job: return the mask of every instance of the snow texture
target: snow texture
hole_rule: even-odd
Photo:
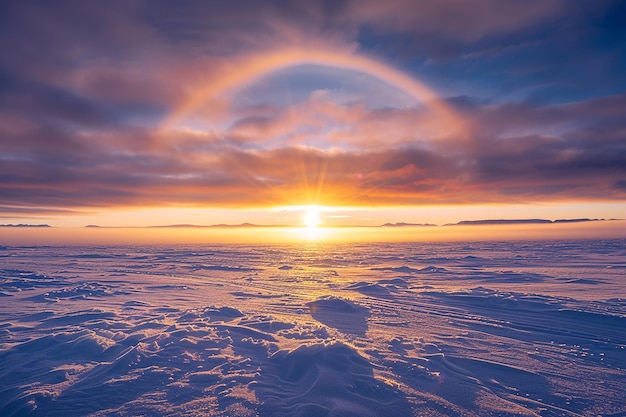
[[[143,415],[180,416],[535,416],[626,415],[626,240],[587,240],[583,241],[333,245],[317,243],[265,246],[5,247],[0,253],[0,416],[126,416]]]

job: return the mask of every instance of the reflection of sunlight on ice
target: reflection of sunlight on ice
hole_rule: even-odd
[[[277,229],[272,233],[273,240],[284,243],[293,242],[302,242],[304,241],[314,243],[338,243],[346,240],[343,232],[342,234],[343,228],[330,227],[308,227],[303,226],[299,227],[288,227]]]
[[[319,240],[324,238],[327,234],[327,229],[315,226],[306,226],[308,227],[294,228],[295,233],[300,239],[311,240]]]

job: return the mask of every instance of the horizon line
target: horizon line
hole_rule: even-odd
[[[462,220],[457,222],[440,224],[404,222],[387,223],[375,225],[364,225],[360,224],[350,225],[345,224],[343,225],[318,225],[317,228],[325,228],[329,229],[338,228],[399,228],[422,227],[426,228],[433,227],[462,226],[516,225],[533,224],[553,224],[616,221],[625,220],[620,218],[581,218],[549,219],[534,218],[530,219],[522,218],[516,219],[494,219]],[[259,224],[244,222],[237,224],[227,224],[223,223],[206,225],[198,224],[178,224],[135,226],[104,226],[93,224],[72,227],[64,226],[55,226],[47,224],[0,224],[1,228],[82,228],[105,229],[135,229],[198,228],[307,228],[308,226],[301,224]]]

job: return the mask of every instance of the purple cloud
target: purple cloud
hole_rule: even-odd
[[[119,2],[103,7],[97,3],[68,1],[5,4],[0,22],[0,44],[6,52],[0,59],[0,204],[3,213],[54,213],[104,207],[155,205],[259,206],[308,203],[317,198],[327,204],[356,205],[562,201],[623,201],[626,191],[625,96],[614,91],[626,83],[618,69],[624,60],[617,52],[596,71],[607,75],[602,92],[580,84],[577,88],[590,93],[576,99],[537,100],[513,90],[493,89],[481,78],[461,77],[450,80],[449,97],[441,97],[466,122],[462,136],[425,103],[410,105],[372,105],[352,87],[342,91],[340,82],[325,91],[312,91],[308,98],[292,102],[260,96],[251,105],[240,91],[226,91],[202,104],[168,129],[162,129],[163,121],[201,88],[228,73],[233,57],[284,46],[324,45],[351,53],[380,54],[387,38],[404,51],[380,57],[418,78],[442,80],[427,72],[436,67],[445,75],[496,73],[505,78],[517,77],[529,92],[557,82],[552,71],[531,80],[526,74],[540,74],[520,44],[541,48],[548,42],[571,42],[571,31],[561,39],[545,33],[547,25],[560,21],[577,27],[586,21],[564,1],[502,2],[407,2],[252,2],[235,5],[227,2]],[[611,2],[583,6],[594,17],[617,7]],[[607,41],[596,48],[616,52],[615,45]],[[602,20],[606,33],[615,33],[609,21]],[[447,63],[431,64],[445,54]]]

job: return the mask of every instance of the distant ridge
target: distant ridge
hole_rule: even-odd
[[[555,220],[539,219],[498,219],[476,220],[466,220],[455,223],[446,224],[446,226],[457,225],[503,225],[526,224],[544,224],[567,223],[589,222],[596,221],[601,221],[605,219],[599,219],[580,218],[576,219],[559,219]]]
[[[389,228],[432,227],[486,225],[513,225],[536,224],[550,224],[575,223],[624,220],[622,219],[602,219],[576,218],[574,219],[558,219],[554,220],[544,219],[493,219],[471,220],[463,220],[456,223],[449,223],[441,225],[426,223],[396,222],[394,223],[389,222],[379,225],[328,225],[319,227],[342,228],[349,228],[353,227],[362,228]],[[137,228],[157,229],[180,228],[194,228],[198,229],[221,228],[300,228],[305,226],[296,224],[257,224],[244,222],[240,224],[218,224],[208,225],[186,224],[159,225],[145,226],[137,226]],[[0,224],[0,227],[26,228],[45,227],[53,227],[46,224],[37,225],[21,224]],[[91,224],[82,227],[87,228],[129,228],[129,226],[102,226]]]
[[[602,221],[605,219],[596,219],[582,218],[578,218],[576,219],[558,219],[553,221],[553,223],[568,223],[583,222],[598,221]]]
[[[29,224],[0,224],[0,227],[4,227],[21,228],[47,228],[51,227],[50,225],[46,224],[39,224],[35,225]]]
[[[543,224],[552,223],[552,220],[540,219],[490,219],[486,220],[466,220],[455,223],[449,225],[500,225],[523,224]]]

